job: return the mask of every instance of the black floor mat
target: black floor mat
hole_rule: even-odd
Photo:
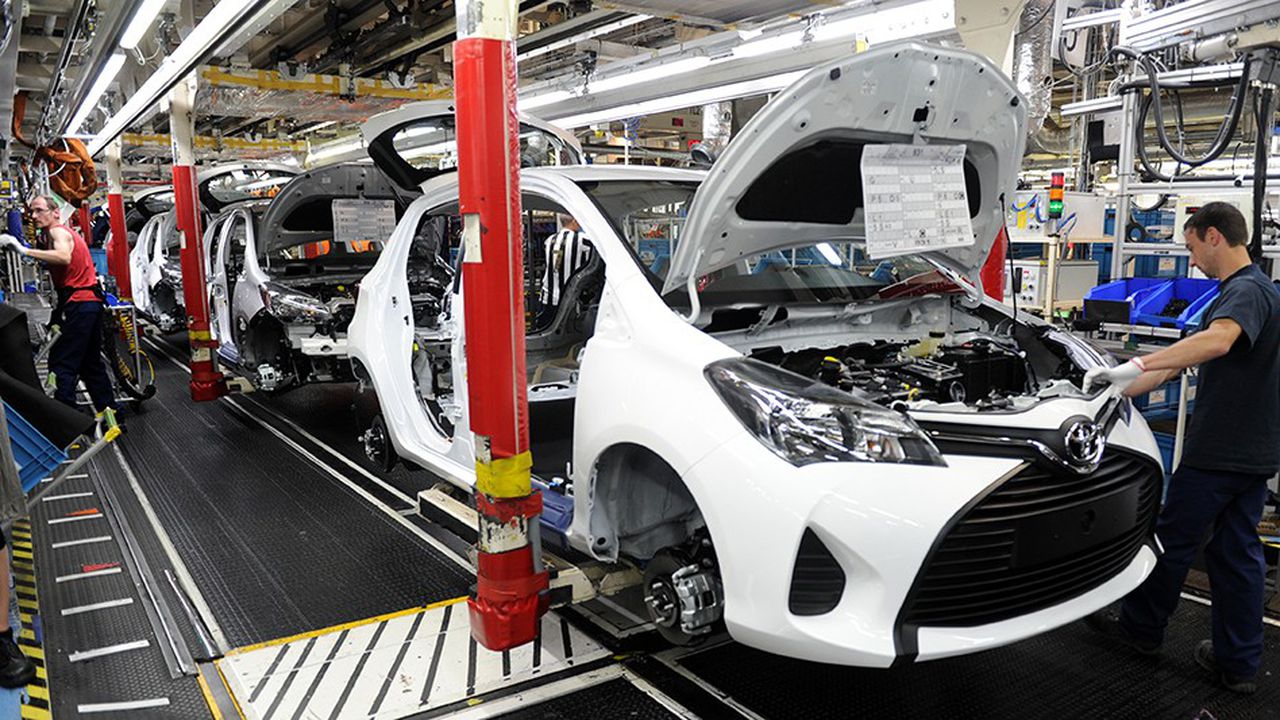
[[[680,717],[669,711],[655,700],[624,679],[617,679],[548,700],[510,713],[497,716],[503,720],[576,720],[584,718],[595,720],[663,720]]]
[[[232,646],[241,646],[466,594],[471,576],[388,515],[374,507],[226,402],[192,403],[188,393],[188,376],[170,362],[156,357],[157,396],[146,403],[146,412],[128,418],[128,432],[119,445]]]
[[[1171,624],[1159,659],[1135,657],[1078,623],[1014,645],[974,655],[928,662],[893,670],[866,670],[798,661],[731,644],[701,652],[681,660],[681,664],[729,696],[765,718],[837,718],[852,717],[935,718],[986,720],[997,718],[1077,718],[1082,719],[1249,720],[1280,717],[1280,680],[1273,672],[1280,647],[1280,629],[1268,624],[1258,693],[1250,697],[1236,695],[1214,685],[1192,659],[1193,648],[1209,634],[1209,608],[1184,599]]]

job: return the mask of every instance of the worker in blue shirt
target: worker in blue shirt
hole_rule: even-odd
[[[1185,367],[1200,366],[1196,401],[1179,466],[1173,476],[1157,522],[1157,536],[1165,549],[1150,577],[1122,601],[1120,612],[1091,615],[1088,625],[1147,655],[1158,652],[1169,617],[1175,610],[1185,578],[1206,533],[1213,531],[1205,553],[1212,594],[1212,639],[1199,643],[1194,658],[1227,689],[1244,694],[1255,692],[1262,651],[1265,561],[1256,528],[1264,508],[1268,480],[1280,470],[1280,292],[1249,256],[1247,227],[1242,213],[1230,204],[1211,201],[1186,221],[1182,232],[1193,265],[1220,282],[1220,293],[1204,314],[1203,329],[1166,348],[1111,368],[1089,370],[1084,385],[1108,383],[1130,396],[1140,395],[1178,376]]]

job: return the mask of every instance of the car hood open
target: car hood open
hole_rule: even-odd
[[[816,68],[773,98],[734,138],[698,190],[665,281],[664,295],[695,278],[763,252],[831,240],[864,238],[861,156],[865,145],[887,143],[965,144],[964,172],[974,239],[972,246],[926,252],[924,256],[975,288],[980,288],[979,272],[1003,223],[1002,195],[1012,192],[1024,150],[1027,118],[1026,104],[1011,81],[986,59],[971,52],[912,42],[890,44]]]

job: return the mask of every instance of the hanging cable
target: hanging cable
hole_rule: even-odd
[[[1257,137],[1255,145],[1255,175],[1253,179],[1253,205],[1252,212],[1253,226],[1249,249],[1251,258],[1256,262],[1262,258],[1262,212],[1266,199],[1266,174],[1269,151],[1269,139],[1272,129],[1272,123],[1274,88],[1270,85],[1263,85],[1259,90],[1254,108]]]

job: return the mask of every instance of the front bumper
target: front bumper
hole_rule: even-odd
[[[744,435],[722,445],[688,471],[686,479],[698,500],[714,541],[725,590],[725,620],[731,634],[739,641],[771,652],[815,661],[884,668],[898,662],[946,657],[1014,642],[1073,621],[1115,600],[1137,586],[1154,566],[1155,554],[1147,545],[1133,545],[1117,565],[1115,557],[1095,586],[1077,586],[1081,592],[1007,617],[989,615],[970,626],[917,626],[904,622],[918,577],[939,544],[978,499],[1027,467],[1018,459],[947,455],[948,467],[859,464],[825,464],[796,468],[771,454],[753,438]],[[818,614],[795,614],[792,593],[797,557],[807,532],[819,540],[844,577],[843,588],[828,609]],[[1150,541],[1150,532],[1143,528],[1140,540]]]

